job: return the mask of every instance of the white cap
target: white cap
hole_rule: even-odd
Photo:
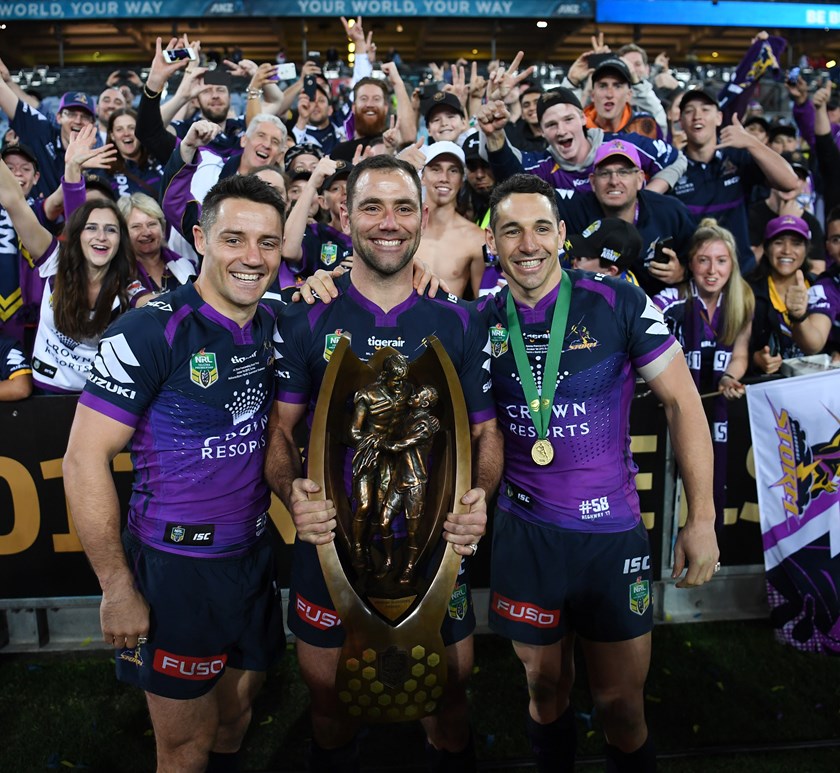
[[[465,166],[465,156],[462,148],[454,142],[448,141],[439,141],[429,145],[424,145],[421,149],[426,158],[426,165],[434,159],[442,155],[451,155],[457,157],[463,169]]]

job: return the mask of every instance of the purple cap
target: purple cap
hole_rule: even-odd
[[[63,109],[70,108],[79,108],[85,110],[95,117],[95,100],[84,92],[66,92],[61,99],[58,110],[59,114]]]
[[[798,234],[808,241],[811,239],[811,232],[807,223],[801,218],[790,215],[783,215],[775,218],[769,221],[765,229],[765,240],[769,240],[781,233],[789,232]]]
[[[593,167],[596,167],[608,158],[618,155],[630,160],[634,166],[641,169],[641,163],[637,148],[631,143],[621,139],[614,139],[604,143],[597,149],[594,160]]]

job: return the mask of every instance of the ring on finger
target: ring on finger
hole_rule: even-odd
[[[717,562],[714,567],[714,573],[716,573],[720,571],[721,567],[721,563],[719,562]]]
[[[472,556],[475,556],[477,553],[478,547],[477,543],[471,543],[472,544],[468,545],[472,550]]]

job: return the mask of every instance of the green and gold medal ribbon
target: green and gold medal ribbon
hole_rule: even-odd
[[[533,373],[528,359],[513,295],[509,290],[506,305],[506,312],[511,346],[514,356],[518,373],[529,410],[530,416],[538,436],[532,448],[532,458],[538,465],[545,466],[552,461],[554,454],[553,446],[547,439],[557,381],[571,298],[571,279],[561,270],[561,277],[549,333],[548,349],[543,376],[542,391],[538,393]]]

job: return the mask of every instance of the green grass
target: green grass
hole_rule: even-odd
[[[654,655],[647,687],[647,715],[665,773],[833,772],[840,770],[840,659],[806,655],[776,643],[767,621],[658,626],[654,633]],[[115,682],[112,659],[101,653],[0,656],[0,771],[18,773],[77,767],[96,771],[130,773],[154,769],[154,743],[142,694]],[[523,675],[508,643],[491,635],[478,637],[476,667],[470,690],[477,747],[484,770],[533,770],[523,730],[527,696]],[[252,771],[304,771],[309,725],[306,694],[291,650],[272,672],[255,705],[253,722],[245,743],[242,769]],[[364,764],[370,770],[422,770],[422,733],[417,724],[372,726],[362,740]],[[602,747],[601,731],[585,688],[585,666],[580,664],[575,695],[581,768],[597,770]],[[839,747],[786,750],[782,747],[828,740]],[[748,747],[749,752],[737,753],[734,747]]]

